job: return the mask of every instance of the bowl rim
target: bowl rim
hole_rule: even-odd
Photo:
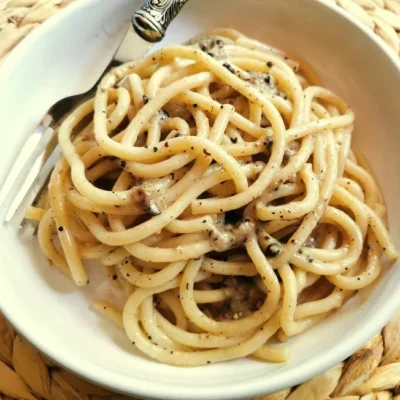
[[[307,363],[307,368],[300,366],[291,371],[285,371],[271,382],[261,376],[231,383],[225,383],[218,387],[218,399],[225,400],[242,399],[257,396],[301,383],[324,371],[336,365],[358,349],[382,329],[390,320],[400,305],[400,292],[391,294],[390,299],[374,318],[367,319],[363,324],[363,329],[358,329],[357,336],[354,332],[344,336],[341,341],[327,351],[315,357]],[[89,381],[101,386],[109,388],[114,391],[130,395],[163,400],[168,399],[216,399],[215,385],[208,387],[179,385],[149,379],[145,381],[141,378],[129,377],[129,384],[116,373],[105,371],[89,361],[76,357],[65,357],[56,349],[50,348],[39,338],[33,336],[21,320],[9,310],[2,307],[0,293],[0,311],[19,333],[34,346],[50,359],[55,361],[59,365]],[[20,60],[26,48],[31,46],[44,35],[61,21],[72,17],[76,12],[99,0],[82,0],[69,6],[64,10],[46,21],[36,29],[8,54],[0,65],[0,80]],[[400,75],[400,59],[388,48],[386,44],[364,25],[339,7],[324,0],[307,0],[315,3],[319,6],[339,15],[348,23],[352,24],[366,36],[397,69]]]

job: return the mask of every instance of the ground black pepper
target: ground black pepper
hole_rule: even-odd
[[[268,257],[276,257],[280,252],[280,248],[278,244],[274,243],[266,247],[264,254]]]
[[[232,73],[234,74],[235,73],[235,69],[229,64],[227,63],[223,63],[223,66],[227,69]]]

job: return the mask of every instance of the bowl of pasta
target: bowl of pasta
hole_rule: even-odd
[[[400,244],[399,187],[400,66],[397,58],[363,26],[323,1],[299,0],[295,2],[243,0],[191,1],[170,27],[165,39],[144,57],[107,72],[94,94],[66,116],[57,128],[60,156],[55,162],[45,192],[26,210],[24,228],[3,220],[0,229],[1,250],[0,310],[23,336],[55,362],[95,383],[132,396],[160,399],[246,399],[294,385],[338,364],[373,337],[389,320],[400,304],[398,253],[395,246]],[[1,182],[30,132],[27,120],[38,116],[37,104],[60,85],[85,75],[68,77],[68,63],[78,62],[91,41],[75,46],[73,37],[65,37],[54,58],[32,57],[26,66],[23,62],[34,45],[50,43],[56,24],[48,21],[10,55],[0,70],[0,119],[4,128],[0,141]],[[101,16],[100,0],[81,0],[57,17],[57,24],[77,24],[78,18],[96,9],[96,18]],[[119,0],[108,4],[105,19],[116,19],[116,8],[131,12],[133,1]],[[87,25],[80,25],[76,33],[83,36]],[[13,76],[16,67],[22,71],[17,81]]]

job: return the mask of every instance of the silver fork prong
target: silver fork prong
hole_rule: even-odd
[[[130,90],[130,85],[128,77],[125,77],[120,80],[119,79],[118,86],[118,87],[122,87],[128,90]]]
[[[5,200],[2,209],[6,209],[4,221],[9,223],[15,217],[16,223],[22,223],[24,216],[20,209],[24,210],[35,200],[42,189],[41,186],[46,183],[47,176],[51,171],[60,154],[58,146],[54,150],[47,148],[54,136],[54,130],[47,128],[49,132],[45,132],[27,160],[25,161],[17,180],[10,190]],[[129,89],[129,80],[125,77],[118,82],[119,86]],[[44,158],[45,154],[51,154],[47,162]],[[49,130],[53,132],[52,134]]]
[[[55,127],[62,119],[69,112],[81,101],[87,97],[87,92],[83,94],[64,99],[55,104],[45,117],[42,122],[27,139],[26,143],[16,160],[7,179],[0,192],[0,220],[6,222],[10,222],[16,213],[20,215],[19,210],[22,206],[22,201],[25,206],[29,205],[24,201],[28,197],[34,199],[38,190],[34,191],[33,187],[42,172],[44,165],[50,157],[56,161],[53,157],[53,152],[57,144],[55,132]],[[33,197],[27,194],[32,190]]]
[[[27,142],[13,166],[8,179],[0,192],[0,217],[5,222],[9,222],[15,218],[15,223],[21,223],[24,218],[24,214],[25,210],[36,198],[52,169],[60,154],[55,138],[55,132],[53,128],[49,126],[51,122],[56,123],[52,117],[48,114],[41,125],[36,129],[32,135],[28,137]],[[71,106],[64,106],[65,98],[52,109],[57,114],[61,113],[57,119],[62,119],[62,114],[71,109]],[[124,78],[118,83],[122,86],[129,88],[129,80]],[[79,99],[84,100],[86,93],[75,98],[77,104]]]
[[[36,178],[27,189],[24,196],[12,214],[7,215],[5,221],[9,222],[12,218],[18,226],[22,226],[25,216],[25,211],[27,207],[35,203],[38,199],[42,195],[44,190],[47,190],[46,184],[50,177],[52,171],[55,165],[61,154],[61,150],[59,146],[57,146],[47,159]]]
[[[28,137],[26,142],[11,170],[6,181],[3,186],[0,193],[2,215],[8,215],[12,209],[16,209],[20,200],[24,195],[23,190],[28,190],[40,167],[37,162],[54,136],[54,130],[49,127],[50,119],[47,117],[41,125],[35,130],[33,134]]]

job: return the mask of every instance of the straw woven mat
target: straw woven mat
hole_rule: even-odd
[[[286,389],[272,395],[264,396],[253,400],[325,400],[329,399],[344,400],[400,400],[400,310],[392,321],[371,341],[347,360],[328,371],[295,388]],[[117,395],[88,383],[61,369],[46,359],[14,332],[12,328],[0,315],[0,400],[20,399],[33,400],[40,398],[50,400],[125,400],[125,396]],[[32,30],[48,18],[75,0],[0,0],[0,59]],[[400,56],[400,0],[326,0],[341,7],[372,30],[394,51]]]

